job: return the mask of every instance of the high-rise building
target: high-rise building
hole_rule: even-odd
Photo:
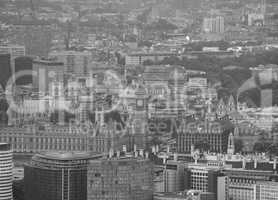
[[[23,56],[25,56],[25,47],[23,46],[13,45],[10,45],[6,46],[0,46],[0,53],[6,54],[4,53],[10,54],[11,64],[11,69],[13,75],[15,71],[15,58]]]
[[[33,68],[33,59],[30,57],[24,56],[19,57],[15,58],[15,73],[20,73],[20,71],[27,70],[32,70]],[[21,76],[16,79],[16,84],[18,85],[22,85],[31,84],[32,82],[32,76],[30,75],[23,75],[25,76]]]
[[[88,72],[88,66],[91,59],[91,53],[89,52],[83,51],[85,52],[75,51],[54,51],[49,54],[49,57],[53,57],[58,59],[57,60],[64,63],[64,72],[67,73],[73,73],[79,75],[86,75]]]
[[[24,167],[24,186],[25,198],[29,200],[87,200],[87,169],[89,160],[91,157],[89,154],[81,152],[79,153],[56,153],[47,153],[33,156],[31,162]]]
[[[174,192],[178,192],[186,190],[191,190],[205,192],[209,192],[213,194],[215,198],[213,199],[222,200],[228,200],[228,178],[222,172],[221,166],[210,166],[207,164],[198,164],[190,163],[182,161],[177,161],[178,157],[174,155],[174,160],[168,160],[165,165],[164,172],[164,193]]]
[[[203,25],[203,29],[205,33],[224,33],[225,29],[224,28],[224,17],[222,16],[214,16],[216,17],[212,16],[214,17],[208,17],[204,18]]]
[[[64,68],[64,64],[63,62],[52,59],[42,59],[38,60],[34,60],[33,63],[33,70],[38,74],[35,76],[33,76],[33,84],[35,88],[38,88],[38,91],[43,94],[48,93],[49,91],[49,83],[50,85],[51,81],[58,80],[62,81],[63,80]]]
[[[197,190],[205,192],[211,192],[215,194],[215,196],[219,197],[221,198],[217,200],[227,200],[228,198],[228,178],[222,173],[220,168],[216,166],[211,166],[201,165],[203,164],[198,165],[192,164],[194,165],[189,165],[185,171],[187,171],[187,175],[186,180],[190,180],[189,184],[185,184],[185,189],[190,189]],[[218,187],[218,185],[220,185],[223,187]]]
[[[185,171],[185,164],[182,162],[173,161],[169,160],[170,161],[167,161],[163,174],[164,190],[164,192],[176,192],[183,191],[184,189],[185,180],[184,180],[186,176]]]
[[[5,90],[6,85],[9,79],[12,75],[11,64],[11,55],[9,54],[0,54],[0,64],[1,68],[0,79],[0,83],[3,89]]]
[[[0,143],[0,200],[12,200],[13,198],[12,186],[13,176],[13,164],[12,151],[10,145],[6,143]]]
[[[143,157],[120,157],[119,154],[117,158],[113,158],[102,160],[94,160],[90,161],[89,165],[88,174],[88,200],[100,200],[105,199],[110,200],[114,199],[129,200],[151,200],[153,195],[153,168],[151,162],[147,159]]]
[[[147,96],[145,88],[141,87],[140,87],[135,91],[136,103],[135,108],[132,119],[131,142],[130,147],[134,147],[135,144],[139,149],[145,149],[147,145],[147,136],[148,132],[147,127],[147,121],[146,121],[148,113],[147,110]]]

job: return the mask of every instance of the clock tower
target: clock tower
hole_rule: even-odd
[[[132,120],[131,141],[132,145],[131,143],[132,148],[135,144],[136,145],[138,149],[145,149],[147,145],[147,136],[148,132],[147,127],[148,123],[147,102],[147,94],[145,88],[142,86],[140,86],[136,89],[135,94],[135,104],[132,115]]]

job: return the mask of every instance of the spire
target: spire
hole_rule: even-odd
[[[223,100],[224,99],[220,99],[220,100],[217,107],[217,111],[216,111],[219,118],[220,116],[220,118],[225,116],[226,114],[226,106]]]
[[[232,154],[232,156],[235,152],[234,137],[233,133],[231,132],[229,135],[228,139],[228,143],[227,154]]]
[[[227,104],[228,112],[232,112],[236,110],[234,97],[231,95],[228,101],[228,106]]]
[[[237,126],[235,126],[234,131],[234,136],[235,138],[239,137],[239,127]]]

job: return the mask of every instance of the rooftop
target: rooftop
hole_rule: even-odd
[[[49,152],[42,154],[38,154],[34,156],[38,157],[51,160],[64,160],[62,161],[71,160],[78,160],[87,159],[91,158],[95,156],[102,156],[100,155],[92,155],[88,153],[84,152]]]

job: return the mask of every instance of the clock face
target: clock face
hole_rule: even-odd
[[[142,107],[143,105],[143,100],[137,100],[137,106]]]

